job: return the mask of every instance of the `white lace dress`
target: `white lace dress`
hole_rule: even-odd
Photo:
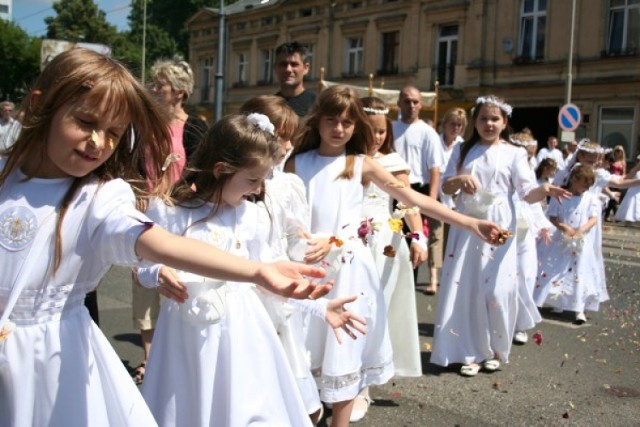
[[[134,194],[124,181],[114,180],[100,185],[93,180],[86,184],[75,194],[64,219],[61,232],[62,256],[58,270],[53,273],[56,211],[73,179],[33,179],[26,181],[20,171],[13,171],[0,189],[0,312],[4,311],[13,289],[24,285],[10,318],[18,327],[0,345],[0,357],[5,363],[0,369],[0,426],[156,426],[155,421],[124,366],[104,335],[90,317],[83,303],[86,293],[95,289],[111,265],[135,266],[139,261],[134,249],[137,238],[149,225],[145,216],[136,210]],[[0,169],[5,165],[0,159]]]
[[[422,373],[418,325],[413,270],[411,265],[409,248],[402,232],[394,234],[388,221],[391,217],[391,203],[389,195],[371,182],[365,190],[364,207],[364,216],[379,224],[379,230],[370,238],[369,245],[372,252],[384,291],[385,302],[387,306],[388,323],[389,333],[393,350],[393,359],[396,376],[411,377],[420,377]],[[374,158],[390,173],[408,171],[408,165],[396,152]],[[395,255],[385,254],[385,248],[389,245],[393,247]]]
[[[640,186],[635,186],[628,189],[624,197],[619,206],[615,216],[615,221],[640,222]],[[640,172],[636,172],[635,179],[640,179]]]
[[[452,227],[445,252],[435,324],[433,348],[431,363],[444,366],[454,363],[480,363],[497,355],[506,363],[510,354],[517,313],[518,279],[516,238],[509,238],[504,245],[497,247],[491,245],[463,229]],[[526,150],[503,142],[490,146],[475,144],[468,153],[460,171],[457,171],[461,145],[456,146],[442,181],[459,174],[472,174],[481,186],[474,198],[462,193],[457,199],[457,211],[491,220],[515,233],[516,219],[512,196],[516,191],[522,199],[536,184],[527,161]]]
[[[552,237],[552,242],[541,259],[534,297],[538,306],[546,305],[565,310],[580,312],[585,310],[597,311],[602,300],[600,293],[602,288],[600,271],[602,267],[594,251],[594,240],[597,234],[597,224],[580,239],[573,240],[565,238],[560,230],[556,230]],[[551,217],[557,217],[559,221],[565,223],[574,228],[578,228],[587,222],[589,218],[601,216],[601,203],[591,192],[586,192],[581,196],[575,196],[568,200],[563,200],[561,204],[556,200],[551,200],[547,214]]]
[[[310,425],[310,420],[297,387],[296,381],[272,322],[252,283],[206,281],[207,292],[201,293],[194,287],[189,290],[190,297],[198,296],[201,301],[188,301],[182,305],[168,299],[163,301],[143,384],[142,393],[160,426],[244,426],[253,424],[299,426]],[[266,243],[269,230],[269,222],[266,212],[256,204],[245,202],[236,208],[222,207],[215,217],[196,224],[211,211],[211,203],[194,209],[168,207],[161,203],[155,203],[147,214],[172,232],[200,240],[244,258],[261,259],[269,249]],[[186,280],[193,281],[203,280],[197,276],[189,275]],[[146,281],[146,271],[141,271],[141,282]]]
[[[335,157],[321,156],[314,150],[295,156],[295,171],[305,184],[310,208],[312,233],[336,237],[344,243],[333,250],[325,261],[329,264],[329,277],[336,279],[332,290],[327,298],[357,295],[358,299],[346,307],[367,320],[367,334],[355,340],[343,340],[342,345],[336,342],[333,331],[323,322],[315,318],[310,319],[307,336],[307,346],[311,354],[311,365],[318,382],[322,400],[326,402],[336,402],[353,399],[363,387],[382,384],[393,376],[392,350],[387,327],[386,308],[383,292],[377,270],[370,250],[358,236],[358,229],[362,220],[364,189],[361,182],[363,156],[356,156],[354,177],[350,179],[338,179],[339,174],[344,170],[346,159],[344,155]]]

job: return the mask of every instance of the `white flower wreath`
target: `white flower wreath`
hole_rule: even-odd
[[[484,104],[491,105],[495,106],[499,108],[509,117],[511,116],[512,112],[512,106],[506,103],[501,101],[493,96],[481,96],[476,99],[476,106],[482,105]]]
[[[269,119],[266,115],[258,113],[252,113],[247,116],[248,121],[253,125],[257,126],[260,130],[264,131],[274,136],[275,136],[275,126],[271,123]]]

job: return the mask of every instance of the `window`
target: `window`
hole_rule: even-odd
[[[635,157],[637,153],[635,153],[635,145],[631,144],[635,120],[634,121],[635,111],[633,107],[600,107],[600,115],[598,135],[598,140],[602,142],[603,147],[608,147],[612,148],[617,145],[621,145],[624,147],[628,157]]]
[[[299,14],[300,17],[309,17],[313,15],[313,9],[309,8],[302,8],[304,9],[300,9]]]
[[[209,101],[209,97],[211,85],[211,73],[213,62],[213,58],[208,58],[203,61],[202,71],[201,90],[200,102],[204,102]]]
[[[346,75],[351,76],[362,74],[363,62],[363,37],[357,38],[349,38],[347,41],[346,54],[345,71],[344,69]]]
[[[260,73],[259,84],[263,84],[265,85],[273,83],[273,69],[274,49],[263,49],[261,53],[261,68]]]
[[[523,0],[522,2],[520,26],[519,53],[520,58],[528,60],[540,60],[544,58],[545,41],[546,19],[547,0]]]
[[[640,0],[611,0],[610,4],[608,37],[607,52],[610,55],[631,55],[636,54],[640,43]]]
[[[398,31],[393,32],[388,32],[382,33],[382,43],[381,66],[379,74],[383,75],[388,74],[398,74],[398,57],[399,35]]]
[[[249,66],[248,55],[245,53],[237,53],[237,85],[241,86],[248,84],[248,70]]]
[[[0,13],[4,13],[8,14],[9,12],[9,7],[8,5],[0,4]]]
[[[441,25],[438,30],[438,34],[436,50],[435,67],[434,73],[432,73],[433,79],[438,81],[440,85],[446,86],[450,86],[454,84],[454,75],[457,59],[458,25]]]
[[[314,53],[314,45],[310,43],[301,43],[306,49],[306,60],[309,64],[309,71],[305,77],[307,79],[313,79],[314,77],[313,67]]]

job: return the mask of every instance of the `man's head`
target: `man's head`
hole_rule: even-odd
[[[568,145],[568,148],[570,153],[574,153],[577,151],[578,147],[578,142],[574,140],[575,141],[571,141]]]
[[[552,136],[548,138],[547,145],[550,150],[555,149],[558,145],[558,140],[556,137]]]
[[[282,89],[286,91],[294,91],[296,95],[300,93],[304,90],[303,81],[304,76],[309,72],[310,65],[308,61],[306,47],[298,42],[288,42],[276,47],[274,68],[277,79]]]
[[[402,121],[406,123],[413,123],[419,119],[419,113],[422,107],[422,100],[420,92],[418,89],[412,86],[406,86],[400,92],[397,104],[400,110]]]
[[[6,101],[0,103],[0,121],[4,123],[8,122],[13,115],[14,110],[15,106],[12,102]]]

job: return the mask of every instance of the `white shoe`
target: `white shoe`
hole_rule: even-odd
[[[577,312],[576,315],[575,323],[579,325],[581,325],[587,322],[587,319],[584,313],[585,312]]]
[[[517,331],[514,336],[513,341],[518,344],[525,344],[528,340],[528,334],[524,331]]]
[[[354,403],[350,417],[350,422],[354,423],[362,420],[365,416],[372,401],[368,396],[357,395],[355,399],[354,398]]]
[[[500,361],[497,359],[489,359],[491,360],[487,360],[483,363],[483,367],[485,371],[492,372],[497,371],[500,367]]]
[[[480,365],[476,363],[468,365],[463,365],[460,370],[460,374],[463,376],[472,377],[476,376],[479,373],[480,369]]]

